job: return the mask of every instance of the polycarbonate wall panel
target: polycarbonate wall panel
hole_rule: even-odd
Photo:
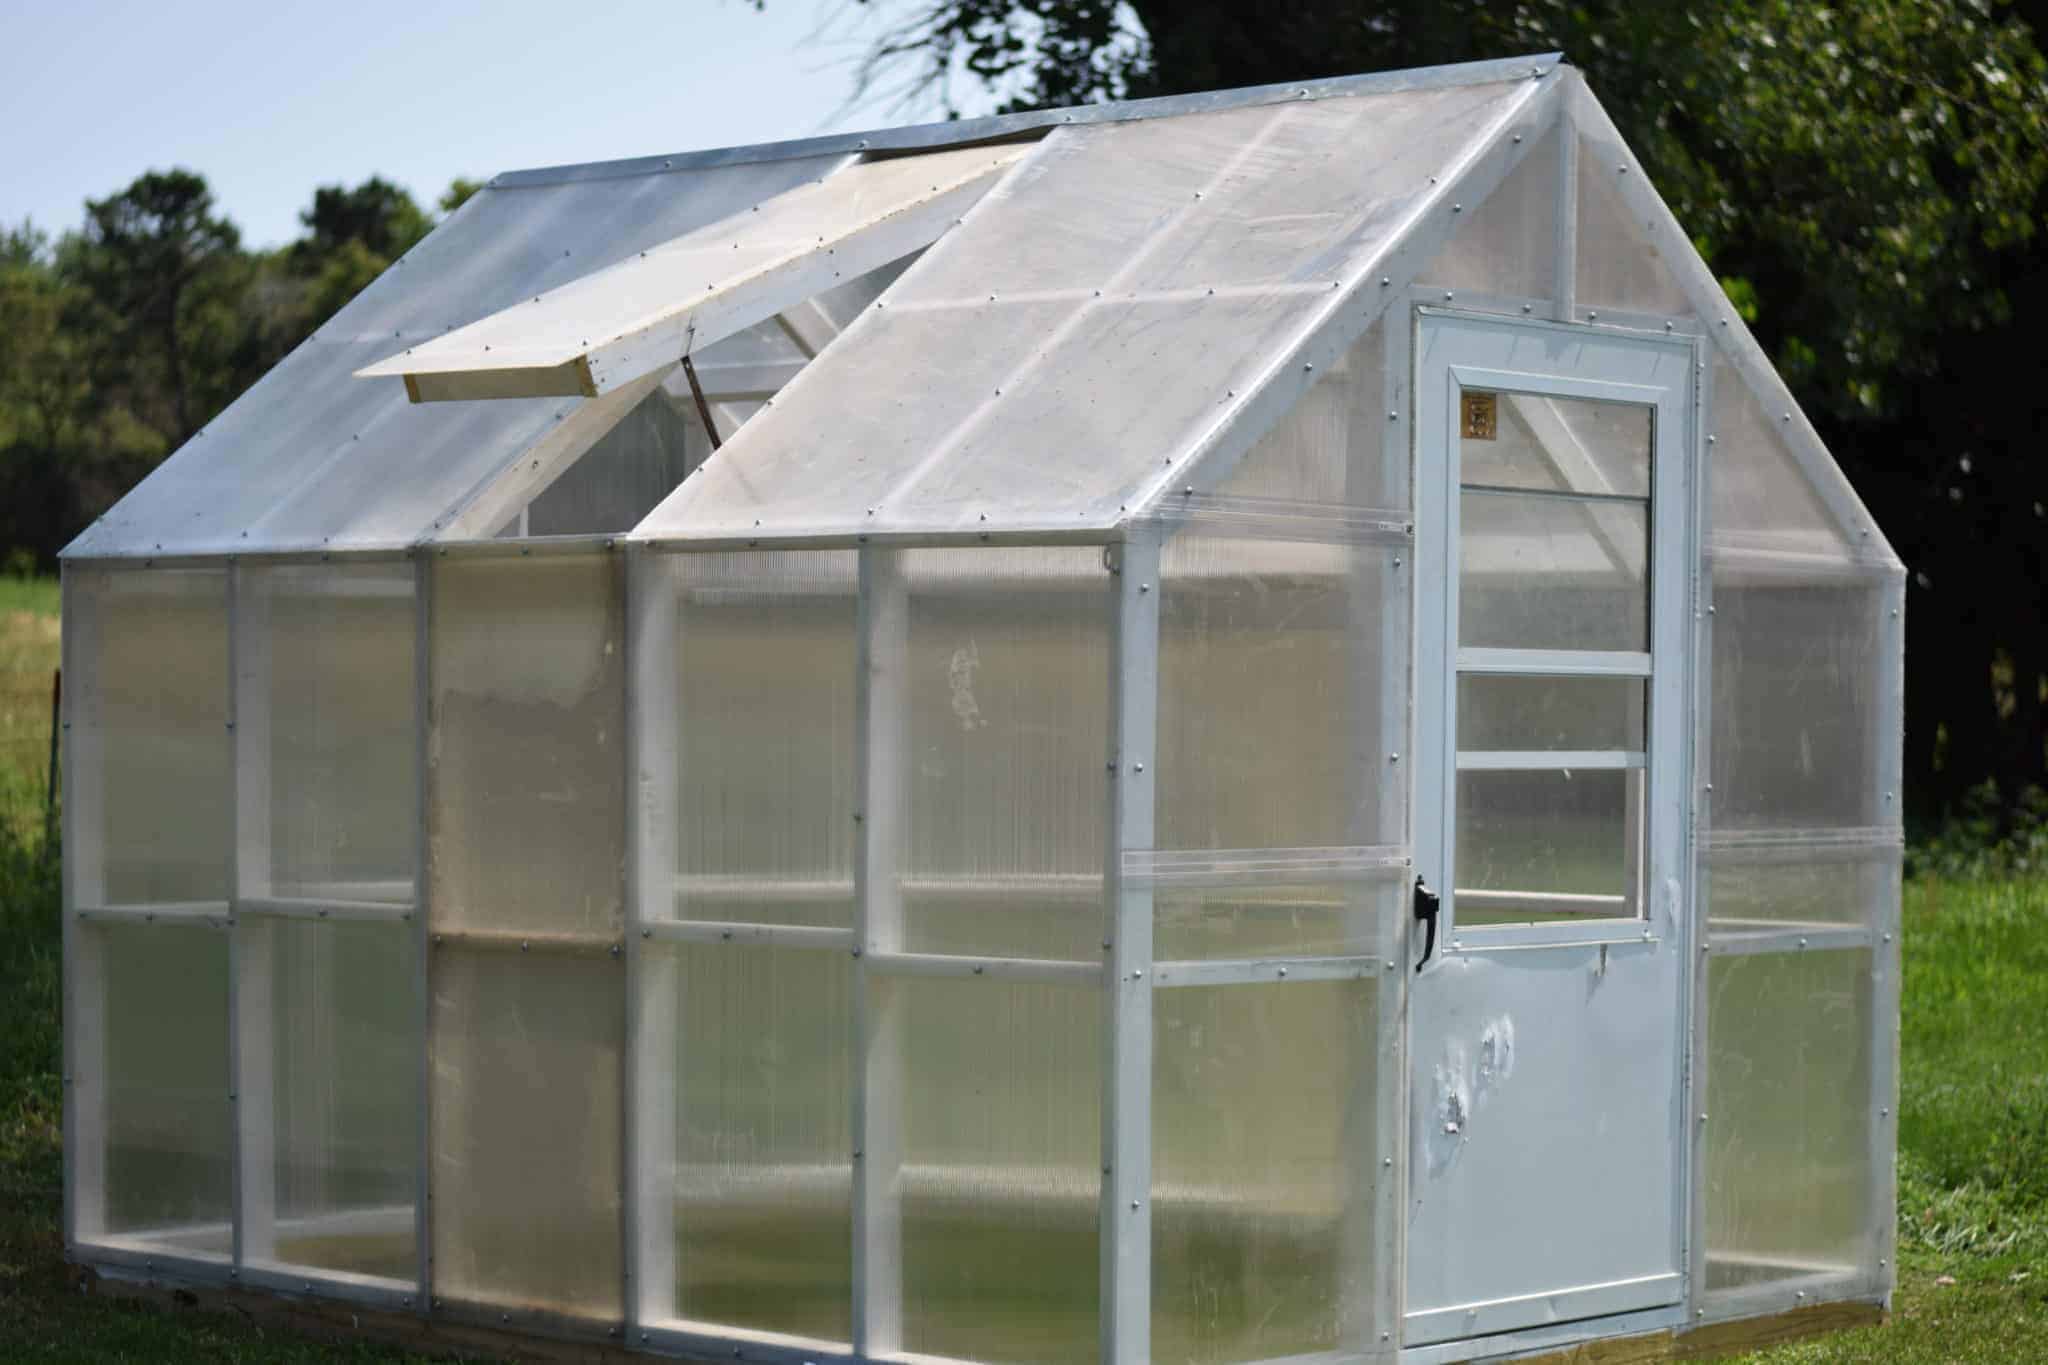
[[[93,960],[98,997],[79,1004],[96,1015],[97,1052],[74,1058],[85,1085],[96,1083],[101,1105],[104,1227],[80,1229],[83,1235],[112,1234],[176,1250],[225,1257],[230,1253],[232,1113],[228,1044],[228,934],[205,924],[108,923],[82,926],[78,947]]]
[[[1506,179],[1482,203],[1464,206],[1461,223],[1447,244],[1420,272],[1417,282],[1459,291],[1541,299],[1555,298],[1557,271],[1557,217],[1560,194],[1560,141],[1569,131],[1553,128],[1537,139]]]
[[[1637,215],[1626,204],[1617,186],[1621,177],[1643,174],[1626,149],[1599,136],[1580,134],[1577,219],[1578,239],[1575,297],[1581,312],[1605,308],[1664,315],[1686,315],[1694,311],[1676,274],[1659,249],[1648,219]]]
[[[672,491],[711,451],[686,384],[678,374],[649,393],[528,505],[525,533],[533,536],[624,533]]]
[[[1379,953],[1385,933],[1385,917],[1399,909],[1397,894],[1405,880],[1405,868],[1381,868],[1360,883],[1294,884],[1278,877],[1263,884],[1212,888],[1159,888],[1154,890],[1154,958],[1160,961],[1230,960],[1307,955],[1354,955]]]
[[[1097,990],[968,978],[892,980],[878,988],[892,996],[904,1043],[901,1174],[903,1346],[913,1352],[986,1362],[1085,1362],[1098,1360],[1100,1125],[1103,1008]]]
[[[410,561],[238,567],[237,610],[241,615],[237,725],[243,750],[258,758],[257,783],[244,798],[267,814],[268,858],[255,858],[240,868],[243,894],[348,901],[411,901],[414,895],[418,834],[414,568]]]
[[[1379,1067],[1392,1060],[1391,1039],[1381,1039],[1376,977],[1355,981],[1175,989],[1156,992],[1153,1067],[1153,1360],[1180,1362],[1239,1362],[1342,1350],[1362,1328],[1368,1289],[1379,1272],[1366,1231],[1368,1172],[1378,1172],[1386,1135],[1398,1130],[1379,1115]]]
[[[581,399],[513,399],[471,403],[409,404],[400,380],[356,380],[354,370],[650,248],[825,173],[844,157],[828,156],[750,162],[483,189],[80,536],[74,554],[177,553],[404,546],[430,532],[450,508],[505,467]]]
[[[803,373],[635,533],[646,538],[871,531],[1108,525],[1174,475],[1174,468],[1332,304],[1340,287],[1377,258],[1432,189],[1431,179],[1536,92],[1531,81],[1318,100],[1135,122],[1056,128],[844,334],[844,342]],[[934,354],[950,357],[945,381],[903,401],[903,375],[920,373]]]
[[[621,1211],[621,1062],[624,1026],[623,962],[602,950],[585,954],[522,951],[515,946],[468,948],[445,942],[433,949],[430,1028],[434,1291],[449,1301],[613,1320],[622,1312]]]
[[[1813,848],[1790,844],[1775,848],[1708,850],[1709,924],[1717,933],[1805,925],[1875,927],[1888,897],[1896,896],[1897,850]]]
[[[1711,1293],[1809,1277],[1863,1272],[1883,1278],[1875,1265],[1877,1225],[1895,1213],[1873,1200],[1873,1131],[1879,1102],[1872,1092],[1873,954],[1852,950],[1711,956],[1706,974],[1708,1038],[1706,1160],[1706,1290]]]
[[[900,560],[907,602],[903,704],[908,752],[900,756],[907,835],[904,857],[904,947],[910,951],[1100,961],[1108,738],[1110,577],[1101,546],[909,551]]]
[[[1811,584],[1761,582],[1732,585],[1717,582],[1714,594],[1712,689],[1711,819],[1714,831],[1867,827],[1896,823],[1899,814],[1882,802],[1879,776],[1880,696],[1886,660],[1880,657],[1886,598],[1877,586],[1847,582]]]
[[[415,984],[416,936],[411,924],[286,920],[269,923],[245,920],[238,932],[260,937],[271,968],[267,997],[255,994],[246,973],[238,1008],[245,1022],[253,1015],[271,1020],[269,1092],[274,1150],[274,1255],[254,1246],[249,1258],[412,1282],[417,1272],[414,1217],[419,1165],[418,1098],[420,1015]]]
[[[1716,437],[1709,465],[1708,552],[1719,561],[1740,560],[1745,551],[1796,557],[1788,567],[1825,572],[1831,564],[1854,557],[1843,530],[1785,444],[1784,433],[1790,424],[1790,411],[1767,413],[1736,367],[1717,352],[1713,366],[1713,409],[1709,431]],[[1726,570],[1717,562],[1717,577]]]
[[[1392,722],[1387,689],[1404,685],[1383,676],[1389,665],[1405,673],[1405,589],[1393,565],[1397,551],[1382,545],[1339,545],[1184,534],[1167,542],[1161,567],[1157,841],[1162,849],[1230,849],[1328,847],[1396,842],[1402,819],[1388,758],[1402,742],[1385,731]]]
[[[1380,510],[1406,509],[1410,497],[1405,455],[1390,464],[1385,453],[1384,319],[1377,318],[1362,337],[1309,388],[1272,430],[1265,434],[1221,480],[1215,492],[1231,498],[1265,499],[1328,507],[1334,503]],[[1291,510],[1274,505],[1269,511]]]
[[[661,967],[642,978],[675,994],[660,1006],[677,1020],[674,1038],[675,1151],[655,1158],[673,1177],[677,1316],[689,1321],[844,1342],[849,1338],[852,1289],[850,1062],[847,1032],[852,961],[845,952],[720,945],[660,952]]]
[[[435,928],[615,937],[622,925],[624,834],[623,573],[613,553],[577,552],[439,557],[432,559],[429,871]]]
[[[66,776],[68,793],[88,816],[79,847],[70,848],[78,906],[227,900],[232,812],[229,730],[227,576],[223,569],[104,570],[72,568],[67,603],[83,648],[75,651],[71,685],[79,698],[72,711],[85,743],[73,742],[82,767]]]
[[[855,684],[858,570],[855,551],[678,555],[655,560],[676,595],[677,873],[676,915],[682,919],[851,926],[853,893]]]

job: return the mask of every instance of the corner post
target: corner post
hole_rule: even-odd
[[[230,1054],[234,1092],[234,1263],[238,1268],[253,1260],[270,1261],[277,1257],[274,1073],[274,928],[262,917],[243,914],[245,899],[266,896],[271,892],[270,691],[270,619],[259,571],[253,575],[246,563],[234,562],[228,568],[229,716],[233,826],[230,869]]]

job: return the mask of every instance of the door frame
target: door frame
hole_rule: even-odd
[[[1490,959],[1509,951],[1646,942],[1674,955],[1668,1018],[1672,1067],[1669,1123],[1671,1256],[1678,1287],[1641,1301],[1592,1285],[1553,1296],[1548,1316],[1504,1311],[1451,1335],[1409,1323],[1408,1287],[1403,1283],[1404,1338],[1411,1350],[1548,1328],[1566,1320],[1682,1313],[1691,1276],[1694,1201],[1689,1114],[1694,1076],[1692,1017],[1695,869],[1693,841],[1697,723],[1698,631],[1705,454],[1703,341],[1689,319],[1672,319],[1659,332],[1591,325],[1427,305],[1418,299],[1407,320],[1412,361],[1411,457],[1418,578],[1415,596],[1411,790],[1415,870],[1439,884],[1445,911],[1435,958],[1419,966],[1428,975],[1448,961]],[[1640,919],[1458,929],[1449,864],[1455,835],[1458,516],[1457,432],[1460,388],[1468,386],[1531,394],[1643,402],[1655,408],[1649,529],[1651,632]],[[1543,368],[1521,360],[1474,363],[1469,352],[1445,359],[1443,343],[1468,336],[1491,337],[1502,357],[1530,340],[1551,347]],[[1417,1106],[1415,1060],[1432,1041],[1419,1036],[1410,991],[1409,1103]],[[1670,377],[1654,385],[1612,377],[1631,360]],[[1556,1301],[1580,1298],[1585,1312]]]

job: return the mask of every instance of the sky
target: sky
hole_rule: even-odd
[[[485,179],[498,171],[783,139],[939,117],[935,96],[905,110],[884,97],[850,109],[855,63],[878,28],[914,0],[885,0],[859,11],[847,0],[767,0],[762,12],[745,0],[507,0],[495,4],[392,0],[190,0],[189,4],[114,0],[0,0],[0,225],[30,220],[53,235],[82,222],[84,201],[118,191],[144,170],[180,166],[203,173],[249,247],[277,246],[293,238],[316,185],[357,183],[376,174],[405,186],[428,210],[455,176]]]

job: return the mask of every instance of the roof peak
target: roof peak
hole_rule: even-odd
[[[924,123],[783,141],[504,172],[490,178],[489,189],[510,189],[703,169],[709,167],[862,152],[918,152],[1002,138],[1063,124],[1087,124],[1169,117],[1305,99],[1346,97],[1499,82],[1548,74],[1563,62],[1561,53],[1550,53],[1144,99],[1090,104],[971,119]]]

